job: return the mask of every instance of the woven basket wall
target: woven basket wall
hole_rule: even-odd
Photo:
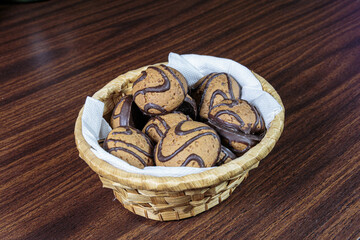
[[[262,141],[252,148],[242,156],[226,164],[198,174],[194,174],[181,177],[157,177],[146,175],[128,173],[122,170],[116,168],[95,156],[90,149],[90,145],[86,143],[82,135],[81,120],[83,109],[81,109],[75,125],[75,141],[79,152],[79,156],[99,175],[104,187],[112,189],[116,197],[122,204],[127,209],[134,213],[147,218],[162,221],[177,220],[194,216],[215,206],[228,198],[238,185],[247,177],[250,170],[257,167],[259,163],[273,148],[280,136],[282,132],[284,124],[284,110],[276,116]],[[105,103],[104,116],[106,120],[109,117],[118,99],[125,94],[131,94],[132,84],[140,73],[149,66],[146,66],[121,75],[96,92],[93,97]],[[280,104],[284,108],[281,99],[275,90],[265,79],[254,73],[261,83],[264,90],[272,95]]]

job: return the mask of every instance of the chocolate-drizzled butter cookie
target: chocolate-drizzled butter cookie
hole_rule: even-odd
[[[228,74],[224,73],[212,73],[199,80],[196,84],[192,95],[197,103],[199,111],[199,115],[201,119],[208,119],[208,113],[211,108],[216,105],[221,101],[225,99],[239,99],[241,96],[241,88],[239,84],[233,77]]]
[[[181,105],[187,94],[188,90],[187,81],[180,72],[163,64],[159,66],[151,66],[144,70],[133,85],[132,93],[134,100],[137,105],[145,114],[150,115],[164,114],[171,112]]]
[[[223,164],[227,163],[236,158],[236,155],[227,148],[222,145],[221,146],[221,150],[218,159],[215,164],[215,166],[219,166]]]
[[[262,117],[254,106],[250,105],[247,101],[238,99],[236,100],[223,100],[217,105],[211,108],[208,117],[210,122],[228,128],[238,131],[244,132],[246,134],[256,134],[264,132],[265,128],[265,124]]]
[[[191,120],[190,118],[182,113],[178,112],[173,112],[175,113],[170,113],[168,114],[155,116],[150,119],[143,129],[142,132],[148,135],[153,142],[156,143],[161,139],[170,128],[185,120]]]
[[[112,130],[108,135],[104,143],[104,149],[110,153],[118,157],[132,165],[139,168],[143,168],[146,166],[154,166],[153,157],[153,147],[151,142],[145,134],[138,130],[132,127],[119,127]]]
[[[195,120],[197,116],[198,112],[196,103],[194,99],[191,96],[187,95],[186,96],[183,102],[176,110],[177,111],[184,113],[184,114],[189,116],[193,119]]]
[[[168,130],[164,137],[157,144],[154,151],[154,159],[157,166],[167,166],[176,167],[180,166],[199,167],[212,167],[216,162],[220,152],[220,140],[216,132],[210,127],[204,123],[193,121],[183,121]]]
[[[132,96],[124,96],[120,98],[120,99],[113,110],[112,115],[110,119],[110,124],[113,129],[120,126],[131,126],[137,128],[142,128],[146,122],[146,120],[144,124],[144,116],[136,105],[137,104],[134,104]]]

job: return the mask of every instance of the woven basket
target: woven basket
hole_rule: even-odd
[[[83,110],[82,108],[76,121],[75,130],[75,140],[80,156],[90,167],[94,171],[99,175],[104,187],[112,189],[116,197],[123,205],[127,209],[136,214],[150,219],[162,221],[178,220],[194,216],[215,206],[228,198],[238,185],[247,177],[250,170],[256,168],[261,160],[271,151],[279,138],[282,132],[284,124],[284,110],[276,116],[262,141],[252,148],[242,156],[226,164],[204,172],[180,177],[155,177],[153,176],[129,173],[114,167],[108,163],[96,157],[90,149],[90,145],[85,142],[82,133],[81,119]],[[132,85],[138,75],[149,66],[146,66],[121,75],[96,92],[93,97],[105,103],[104,114],[105,120],[109,117],[118,99],[125,94],[131,94]],[[261,83],[264,90],[272,95],[284,109],[281,99],[275,90],[265,79],[254,73]]]

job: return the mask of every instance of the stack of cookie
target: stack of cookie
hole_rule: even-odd
[[[122,97],[114,108],[111,119],[111,125],[113,129],[108,135],[104,143],[104,149],[134,166],[141,168],[148,166],[162,166],[177,167],[181,166],[196,167],[208,167],[217,166],[230,161],[243,154],[262,139],[266,131],[263,119],[256,108],[241,98],[241,87],[233,77],[225,73],[212,73],[202,78],[190,89],[186,80],[180,72],[173,68],[164,65],[147,67],[134,82],[132,88],[132,95]]]

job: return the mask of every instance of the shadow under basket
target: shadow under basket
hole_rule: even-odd
[[[226,164],[204,172],[180,177],[156,177],[148,175],[135,174],[124,171],[114,167],[108,163],[96,157],[90,149],[90,145],[85,141],[82,132],[82,127],[81,120],[83,109],[81,109],[75,124],[75,140],[80,156],[90,167],[94,171],[98,174],[105,188],[109,188],[113,190],[116,197],[126,209],[138,215],[151,219],[161,221],[179,220],[197,215],[215,206],[228,198],[239,184],[247,177],[250,170],[257,167],[261,159],[267,156],[278,140],[282,132],[284,124],[284,108],[280,97],[272,86],[262,77],[254,73],[262,85],[264,90],[272,95],[279,103],[283,108],[283,110],[276,116],[262,141],[252,148],[242,156]],[[108,119],[116,103],[122,95],[131,95],[132,85],[140,73],[149,66],[130,71],[118,77],[110,82],[94,94],[93,98],[97,99],[105,103],[104,112],[104,118]]]

